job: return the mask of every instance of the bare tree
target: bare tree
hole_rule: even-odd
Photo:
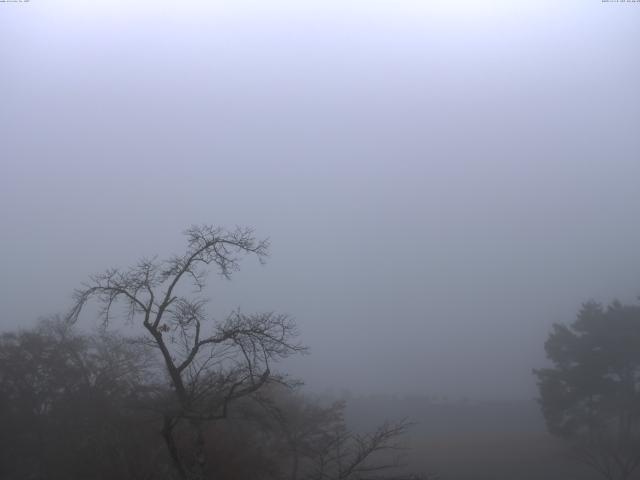
[[[295,323],[287,315],[268,313],[246,315],[237,310],[222,321],[208,321],[206,310],[207,301],[198,294],[205,288],[208,271],[212,268],[228,280],[238,268],[241,257],[253,254],[262,262],[268,254],[269,241],[256,239],[251,228],[237,228],[232,231],[206,225],[192,227],[186,231],[187,245],[185,253],[165,260],[145,259],[127,270],[111,269],[94,276],[74,293],[74,305],[68,316],[69,321],[76,321],[86,303],[95,298],[101,306],[100,316],[104,326],[108,325],[112,317],[112,308],[118,301],[126,307],[125,318],[131,322],[138,322],[147,332],[146,338],[160,353],[173,390],[172,398],[162,406],[163,426],[162,434],[178,476],[183,479],[200,479],[205,476],[206,468],[204,427],[206,423],[227,417],[229,406],[233,401],[252,395],[269,382],[287,383],[287,379],[272,372],[271,365],[274,361],[305,350],[296,340],[298,334]],[[195,435],[194,455],[183,455],[176,440],[176,426],[186,424]]]
[[[404,421],[395,424],[385,423],[369,434],[356,434],[346,429],[344,425],[339,425],[325,437],[314,457],[312,469],[303,478],[310,480],[331,480],[400,479],[407,479],[407,476],[396,473],[397,469],[402,466],[401,457],[403,450],[397,439],[405,433],[410,424]]]
[[[344,417],[345,401],[337,401],[327,406],[323,406],[316,402],[298,395],[291,395],[289,390],[275,391],[271,389],[266,396],[261,394],[259,398],[260,404],[274,421],[286,447],[289,466],[287,473],[279,478],[290,480],[402,480],[430,480],[438,477],[403,473],[405,465],[404,456],[406,449],[400,440],[412,424],[405,420],[393,423],[385,422],[371,433],[356,433],[347,427]]]

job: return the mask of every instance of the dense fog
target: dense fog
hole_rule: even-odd
[[[383,1],[151,2],[33,0],[21,3],[0,3],[0,218],[1,224],[0,327],[4,330],[33,326],[39,317],[69,311],[72,292],[92,275],[109,267],[127,267],[146,255],[162,258],[185,251],[182,231],[192,225],[249,226],[272,243],[265,267],[249,257],[230,282],[213,274],[206,291],[211,316],[222,319],[232,310],[284,312],[295,318],[310,355],[286,360],[278,367],[304,380],[309,391],[345,394],[433,395],[484,400],[533,399],[538,394],[531,369],[546,365],[543,345],[553,322],[571,322],[586,300],[635,302],[640,290],[640,134],[640,4],[598,1],[440,2]],[[96,324],[89,308],[79,321],[89,329]]]

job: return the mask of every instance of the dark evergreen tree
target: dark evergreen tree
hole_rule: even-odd
[[[584,304],[572,325],[555,324],[545,344],[545,351],[553,366],[533,371],[538,381],[540,403],[549,431],[570,441],[580,459],[608,479],[621,480],[631,479],[640,463],[640,306],[622,304],[616,301],[606,307],[594,302]]]

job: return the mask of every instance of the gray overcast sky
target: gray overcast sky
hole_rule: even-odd
[[[231,284],[214,278],[211,283],[212,313],[219,318],[233,308],[286,311],[296,317],[313,354],[285,366],[315,389],[348,388],[356,392],[432,393],[485,398],[534,396],[531,368],[543,363],[542,345],[552,321],[571,321],[580,303],[588,299],[634,301],[640,290],[640,3],[602,3],[598,0],[564,1],[255,1],[214,2],[34,0],[28,3],[0,3],[0,266],[0,329],[31,325],[38,316],[66,310],[72,289],[93,273],[110,266],[126,266],[142,255],[178,253],[182,247],[181,230],[195,223],[250,225],[273,241],[272,255],[265,269],[249,260]]]

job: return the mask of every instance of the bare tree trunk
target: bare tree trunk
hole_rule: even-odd
[[[290,440],[290,446],[292,450],[292,454],[293,456],[292,460],[291,473],[290,480],[297,480],[298,476],[299,464],[299,456],[298,449],[297,445],[294,440]]]
[[[173,464],[181,480],[187,480],[187,474],[180,459],[173,435],[173,430],[174,426],[172,418],[168,416],[164,416],[164,423],[162,431],[162,435],[166,444]]]
[[[200,421],[194,421],[193,425],[196,431],[195,454],[195,463],[194,480],[204,480],[206,471],[206,460],[205,443],[203,427],[203,423]]]

